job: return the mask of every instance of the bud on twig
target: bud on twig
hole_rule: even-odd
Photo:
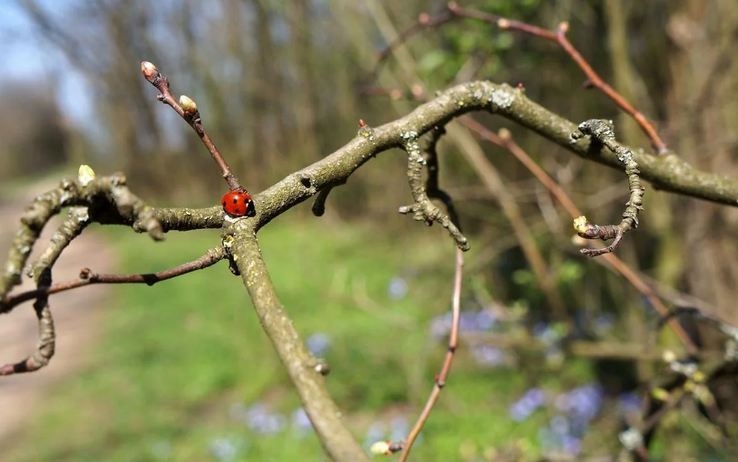
[[[96,175],[93,169],[89,166],[85,164],[81,164],[78,170],[78,181],[82,186],[86,186],[95,179]]]
[[[159,71],[153,63],[146,61],[141,61],[141,71],[146,80],[152,83],[159,74]]]
[[[196,114],[198,110],[196,103],[192,99],[185,95],[181,95],[179,98],[179,103],[183,111],[185,116],[190,117]]]
[[[379,441],[372,444],[370,450],[371,454],[382,455],[387,455],[391,454],[390,448],[390,444],[385,441]]]
[[[586,233],[586,232],[588,228],[588,221],[586,217],[587,216],[580,216],[573,219],[573,226],[576,232],[581,235],[582,234]]]

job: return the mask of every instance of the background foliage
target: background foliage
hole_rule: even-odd
[[[420,11],[438,12],[444,2],[312,0],[284,1],[248,0],[131,2],[23,1],[9,3],[20,19],[3,25],[4,48],[22,42],[49,59],[43,71],[0,82],[0,177],[9,178],[85,161],[100,171],[124,170],[134,190],[154,204],[205,205],[219,201],[221,185],[206,156],[183,124],[157,103],[137,70],[140,59],[152,61],[169,75],[174,89],[195,98],[210,132],[246,185],[255,192],[353,138],[359,117],[375,126],[405,113],[417,103],[366,94],[371,87],[403,88],[420,82],[431,92],[462,78],[524,83],[528,96],[572,120],[614,117],[620,140],[647,149],[647,140],[603,95],[583,89],[581,72],[551,43],[466,21],[424,32],[410,41],[374,75],[377,53],[395,32],[412,24]],[[443,184],[455,199],[473,248],[468,257],[465,344],[450,384],[417,449],[418,460],[488,460],[493,457],[532,459],[541,455],[608,455],[618,451],[616,435],[646,389],[643,385],[663,372],[663,364],[652,360],[576,358],[568,355],[565,342],[584,339],[676,348],[676,340],[658,330],[656,317],[632,287],[594,262],[578,256],[570,241],[570,223],[531,176],[504,152],[483,146],[532,231],[566,311],[554,314],[495,198],[452,144],[441,145]],[[242,288],[220,267],[151,289],[132,288],[116,290],[103,341],[87,368],[53,394],[48,412],[12,443],[14,460],[203,460],[294,460],[296,454],[320,454],[317,442],[300,420],[297,401],[246,304]],[[330,197],[328,215],[317,223],[299,211],[263,233],[266,258],[285,303],[302,333],[324,347],[333,371],[328,382],[356,432],[370,440],[403,433],[427,391],[443,349],[443,315],[450,290],[451,250],[439,230],[423,230],[393,212],[408,199],[403,156],[380,156]],[[738,22],[734,1],[531,1],[482,1],[462,3],[546,27],[570,21],[570,39],[610,83],[655,121],[672,149],[698,167],[735,176],[738,74],[730,57]],[[642,225],[617,252],[667,292],[674,307],[696,305],[735,324],[737,211],[683,197],[669,197],[648,188]],[[621,174],[575,158],[539,138],[509,126],[518,140],[596,222],[619,215],[626,188]],[[143,271],[182,261],[216,241],[214,234],[187,241],[171,236],[165,246],[155,246],[139,236],[107,235],[121,257],[122,271]],[[729,456],[714,444],[709,426],[689,410],[664,424],[656,456],[666,460]],[[484,121],[495,129],[508,124],[488,116]],[[84,91],[61,86],[66,78],[78,83]],[[700,341],[708,345],[716,335],[703,330]]]

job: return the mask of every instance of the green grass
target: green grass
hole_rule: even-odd
[[[260,327],[241,282],[230,274],[224,262],[215,267],[151,287],[139,286],[113,287],[113,307],[107,311],[103,338],[83,370],[56,387],[44,401],[44,411],[4,455],[6,461],[151,461],[164,460],[187,461],[217,460],[212,449],[220,445],[235,449],[235,457],[220,460],[261,461],[326,460],[313,433],[301,433],[289,427],[270,435],[257,434],[232,416],[234,410],[260,403],[288,418],[300,404],[269,342]],[[404,414],[412,423],[423,404],[446,348],[428,339],[429,319],[448,310],[454,250],[440,230],[426,230],[409,223],[410,232],[386,238],[375,229],[293,219],[274,222],[260,233],[263,251],[282,301],[303,336],[324,332],[332,341],[326,357],[332,368],[327,382],[354,432],[362,442],[369,427],[387,428],[393,417]],[[462,349],[450,380],[418,444],[415,460],[475,460],[493,447],[514,445],[534,456],[538,427],[547,420],[541,412],[521,424],[511,423],[507,407],[530,384],[523,374],[509,369],[479,369]],[[155,244],[124,229],[106,233],[121,257],[121,272],[158,270],[196,257],[219,241],[217,232],[170,233],[166,242]],[[398,300],[388,297],[388,281],[399,274],[410,282],[407,296]],[[575,378],[587,377],[586,367],[573,367]]]

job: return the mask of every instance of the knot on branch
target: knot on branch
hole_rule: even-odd
[[[400,207],[398,211],[402,214],[412,214],[415,221],[423,221],[429,226],[436,222],[445,228],[454,240],[458,248],[465,251],[469,249],[468,241],[455,222],[457,222],[456,215],[449,196],[437,187],[437,166],[435,145],[444,132],[443,128],[438,128],[434,131],[433,138],[426,151],[426,157],[423,156],[416,132],[410,131],[402,133],[403,147],[408,155],[408,165],[407,174],[412,196],[415,201],[414,204]],[[445,213],[431,201],[430,195],[443,201],[449,210],[449,214]],[[422,178],[424,167],[428,167],[428,178],[425,183]],[[453,215],[453,219],[448,215]]]
[[[616,225],[597,225],[589,223],[584,215],[574,219],[574,227],[580,237],[587,239],[613,240],[610,245],[602,248],[592,249],[582,249],[581,253],[593,257],[614,251],[619,245],[624,234],[638,226],[638,215],[642,208],[644,189],[640,180],[640,172],[631,150],[616,141],[614,133],[614,126],[612,120],[598,119],[591,119],[578,124],[579,131],[570,134],[571,141],[574,142],[586,136],[590,136],[593,148],[600,149],[604,146],[614,153],[623,165],[627,177],[630,194],[620,223]]]

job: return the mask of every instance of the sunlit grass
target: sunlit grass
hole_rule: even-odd
[[[266,336],[262,332],[240,280],[232,276],[223,262],[215,267],[152,287],[138,286],[112,287],[115,309],[110,309],[103,327],[104,339],[92,355],[90,366],[55,389],[46,399],[46,410],[15,445],[7,460],[25,461],[236,460],[326,460],[313,433],[296,428],[291,419],[300,404]],[[388,239],[373,230],[357,226],[336,226],[319,221],[279,220],[261,232],[263,252],[284,305],[304,338],[322,332],[331,341],[325,357],[333,369],[327,380],[330,390],[347,414],[347,421],[361,442],[387,437],[412,423],[432,385],[433,378],[446,348],[429,337],[429,320],[448,310],[454,248],[436,232],[420,229]],[[480,369],[462,349],[448,385],[417,446],[417,460],[475,460],[491,448],[516,442],[524,451],[534,455],[537,432],[546,416],[537,414],[522,423],[511,423],[507,408],[529,384],[524,375],[508,368]],[[153,244],[144,237],[119,229],[107,235],[121,257],[122,271],[153,271],[196,257],[219,240],[217,232],[171,233],[164,244]],[[407,282],[407,293],[392,296],[387,289],[394,277]],[[267,417],[251,407],[263,404]]]

